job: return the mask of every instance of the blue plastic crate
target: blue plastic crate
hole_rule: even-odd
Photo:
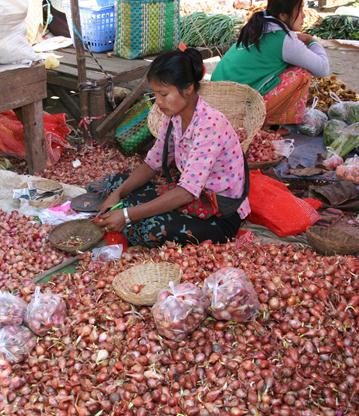
[[[92,52],[101,52],[112,51],[115,39],[115,15],[114,6],[108,6],[96,10],[80,7],[80,13],[82,36],[83,40]],[[73,27],[70,8],[65,7],[65,11],[72,39],[74,42]]]

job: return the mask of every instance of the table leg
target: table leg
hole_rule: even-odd
[[[29,171],[31,174],[40,172],[46,168],[47,156],[43,125],[43,109],[42,100],[26,105],[21,108],[24,128],[24,138],[27,162]]]

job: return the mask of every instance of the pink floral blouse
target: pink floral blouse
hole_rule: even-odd
[[[199,97],[193,117],[184,134],[182,134],[181,117],[177,115],[172,117],[173,127],[171,136],[169,140],[169,147],[168,166],[174,161],[181,174],[178,185],[185,189],[198,198],[204,188],[226,197],[240,198],[243,192],[244,178],[244,170],[243,155],[238,136],[229,122],[223,114],[208,105],[203,98]],[[154,170],[161,170],[165,137],[170,117],[167,117],[160,130],[158,138],[148,153],[145,162]],[[250,212],[248,197],[237,210],[243,220]]]

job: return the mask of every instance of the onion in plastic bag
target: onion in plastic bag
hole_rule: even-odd
[[[335,153],[329,146],[327,149],[327,157],[323,162],[324,167],[329,170],[334,170],[339,166],[343,164],[344,162],[343,158]]]
[[[27,304],[19,297],[12,294],[8,292],[0,292],[0,327],[6,325],[21,325],[23,321],[26,310]]]
[[[174,286],[173,282],[169,282],[170,289],[162,290],[159,294],[157,300],[152,309],[153,315],[157,329],[160,335],[172,340],[179,341],[185,339],[187,335],[194,331],[206,317],[206,310],[209,304],[204,297],[201,289],[190,283],[184,283]]]
[[[258,297],[251,282],[247,277],[243,270],[235,268],[227,267],[221,269],[207,277],[204,283],[203,291],[210,303],[209,313],[216,319],[221,320],[232,320],[241,323],[251,320],[257,313],[259,309],[259,304]]]
[[[23,326],[9,325],[0,329],[0,353],[4,354],[5,358],[11,362],[16,363],[22,361],[26,355],[30,353],[32,349],[36,346],[36,338],[32,332],[27,328]]]
[[[64,300],[58,295],[48,292],[42,294],[39,287],[36,287],[34,295],[29,305],[28,305],[25,317],[25,321],[29,328],[37,335],[44,335],[50,328],[62,325],[66,316],[66,306]]]
[[[359,156],[356,155],[352,158],[347,159],[343,165],[337,167],[336,172],[337,177],[346,180],[351,181],[356,184],[359,184]]]

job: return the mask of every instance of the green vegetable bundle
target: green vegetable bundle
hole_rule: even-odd
[[[183,42],[188,46],[199,47],[203,46],[212,47],[228,47],[236,41],[240,30],[244,23],[244,19],[242,17],[234,15],[214,14],[208,14],[201,12],[197,12],[181,18],[181,37]]]
[[[355,16],[337,15],[332,15],[326,17],[318,27],[311,28],[306,31],[313,35],[315,35],[323,39],[338,39],[359,40],[359,18]]]

